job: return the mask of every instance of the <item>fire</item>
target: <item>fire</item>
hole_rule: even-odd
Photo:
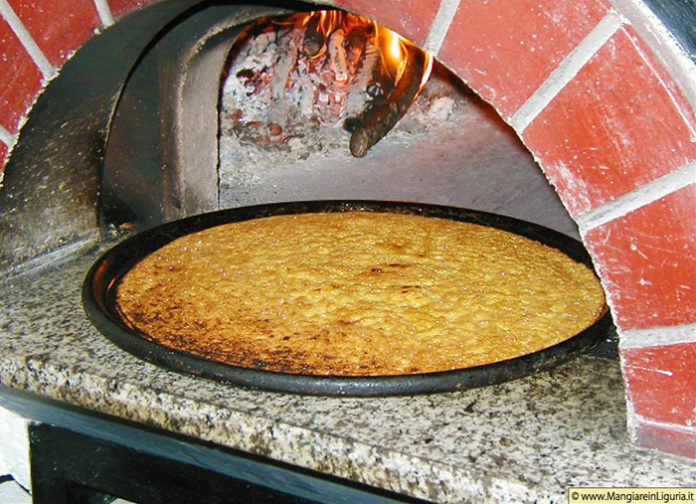
[[[247,41],[263,34],[264,44],[274,48],[269,59],[259,58],[245,52],[249,64],[248,68],[243,67],[234,74],[240,79],[234,82],[246,96],[267,92],[274,99],[284,97],[288,92],[292,98],[287,103],[287,119],[296,113],[310,118],[318,124],[340,125],[351,134],[350,151],[356,157],[361,157],[393,128],[404,115],[428,82],[434,63],[431,55],[400,35],[363,17],[340,10],[321,10],[297,14],[281,19],[262,19],[248,28],[248,33],[241,37],[232,54],[239,54]],[[279,135],[290,123],[286,120],[283,125],[274,123],[273,136]],[[279,108],[277,115],[282,118],[284,108]]]
[[[300,13],[293,16],[295,25],[306,30],[311,44],[316,44],[317,47],[310,51],[312,60],[318,58],[327,52],[327,41],[335,31],[342,30],[344,34],[357,27],[364,27],[366,34],[374,36],[374,43],[379,48],[382,64],[396,86],[410,63],[408,55],[410,51],[419,50],[415,45],[398,34],[363,17],[340,10],[322,10],[304,13]],[[419,91],[423,89],[429,78],[433,63],[431,55],[425,51],[425,64],[423,70],[423,76],[420,83]]]
[[[319,24],[323,33],[327,37],[341,25],[341,17],[340,11],[336,11],[332,10],[331,11],[323,10],[319,12],[320,19]]]
[[[397,35],[392,37],[389,46],[389,53],[392,58],[398,61],[402,60],[404,58],[403,53],[401,46],[401,37]],[[394,35],[392,31],[393,36]]]
[[[426,60],[424,73],[419,86],[419,93],[424,88],[427,83],[432,72],[433,66],[433,59],[431,55],[426,51],[424,51]]]
[[[316,59],[324,55],[327,50],[326,40],[337,30],[342,28],[343,21],[342,11],[326,10],[325,10],[296,15],[298,19],[296,24],[308,31],[313,38],[318,47],[317,51],[312,51],[311,59]]]
[[[375,37],[376,43],[381,50],[382,63],[392,77],[395,85],[396,85],[401,78],[406,67],[408,59],[405,44],[408,42],[403,37],[388,29],[380,26],[375,23]]]

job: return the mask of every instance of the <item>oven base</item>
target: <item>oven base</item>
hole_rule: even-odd
[[[29,429],[32,482],[32,496],[34,504],[91,504],[111,502],[115,496],[135,502],[182,504],[204,501],[209,504],[251,503],[283,503],[296,504],[330,502],[354,502],[384,504],[427,502],[282,463],[154,429],[90,412],[80,408],[69,407],[23,394],[0,389],[0,398],[20,413],[34,420]]]

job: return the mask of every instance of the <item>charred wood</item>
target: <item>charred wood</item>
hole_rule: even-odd
[[[285,97],[285,90],[292,71],[296,67],[299,52],[297,45],[298,40],[293,31],[287,31],[278,35],[276,55],[274,62],[274,68],[273,77],[271,81],[272,93],[273,98],[280,99]]]
[[[342,82],[348,81],[349,73],[346,51],[344,46],[345,38],[345,33],[343,29],[337,29],[330,36],[328,44],[328,49],[330,61],[333,68],[336,80]]]
[[[404,57],[406,68],[395,84],[394,60],[384,60],[384,40],[380,39],[380,32],[372,22],[347,14],[345,19],[330,19],[321,12],[302,17],[295,16],[285,20],[261,20],[238,39],[231,51],[224,77],[221,129],[234,135],[234,141],[244,145],[272,145],[272,149],[299,151],[289,145],[290,139],[306,142],[308,150],[333,145],[337,147],[345,140],[345,134],[335,127],[342,125],[351,135],[351,152],[356,156],[362,156],[389,131],[404,114],[417,94],[422,77],[424,54],[416,48],[406,44]],[[317,142],[309,139],[325,126],[330,127],[322,132],[325,141]]]
[[[320,22],[320,17],[315,15],[310,19],[305,28],[305,31],[303,43],[303,50],[308,57],[315,58],[321,55],[325,51],[326,45],[326,36],[321,29]]]
[[[370,40],[366,40],[363,45],[356,72],[351,82],[344,104],[344,127],[348,132],[353,133],[375,109],[383,106],[389,93],[393,90],[393,81],[381,64],[381,56],[378,47]]]
[[[367,151],[386,135],[404,115],[418,94],[425,69],[426,58],[424,53],[416,48],[410,48],[408,52],[408,63],[403,75],[392,92],[387,97],[384,102],[369,108],[356,123],[356,127],[352,133],[350,143],[351,154],[356,157],[364,157]]]

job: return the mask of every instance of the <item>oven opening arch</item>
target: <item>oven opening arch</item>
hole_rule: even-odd
[[[583,12],[590,31],[579,31],[569,20],[575,7],[560,15],[559,28],[573,26],[574,40],[562,52],[564,57],[590,35],[596,50],[531,121],[516,122],[522,137],[564,194],[563,199],[585,226],[582,238],[597,260],[613,305],[613,312],[626,343],[625,358],[641,359],[640,353],[671,353],[671,346],[690,343],[681,338],[694,323],[694,286],[678,279],[694,278],[693,199],[694,156],[679,149],[693,150],[693,101],[675,69],[646,34],[645,23],[635,11],[639,2],[615,1],[609,6],[604,2],[592,2],[594,13]],[[3,215],[0,230],[3,239],[2,262],[6,266],[77,240],[93,237],[97,228],[96,209],[100,182],[98,167],[104,154],[105,139],[114,102],[124,78],[142,50],[163,25],[199,2],[161,2],[125,17],[100,37],[104,40],[114,32],[138,25],[143,34],[121,45],[123,59],[117,60],[117,73],[87,71],[78,60],[91,53],[94,60],[106,47],[96,36],[71,59],[37,101],[8,163],[0,199]],[[593,179],[587,166],[573,164],[573,156],[579,153],[582,137],[576,137],[574,147],[566,148],[558,138],[543,145],[538,139],[550,138],[578,118],[551,113],[576,84],[589,86],[603,61],[623,64],[611,66],[618,70],[632,68],[622,81],[614,73],[614,94],[607,85],[588,94],[597,106],[589,116],[595,125],[609,132],[601,138],[592,135],[591,128],[576,127],[598,143],[599,161],[617,161],[606,153],[625,152],[611,142],[615,138],[638,146],[635,159],[627,155],[631,170],[606,170],[605,176]],[[467,20],[453,14],[439,56],[510,120],[522,105],[512,101],[502,102],[504,83],[515,81],[514,72],[488,73],[475,82],[476,70],[446,60],[466,46],[446,38],[461,32]],[[641,426],[642,419],[653,419],[667,438],[694,423],[680,407],[674,415],[654,410],[642,377],[626,374],[629,397],[638,398],[636,417],[631,420],[633,439],[655,444],[654,424]],[[376,17],[408,36],[399,19],[412,20],[414,33],[424,41],[430,34],[426,25],[447,20],[438,8],[416,22],[406,9],[398,16],[387,8]],[[667,272],[662,274],[656,252],[667,235],[672,237]],[[67,115],[58,106],[68,101],[68,111],[88,112],[87,117]],[[667,395],[688,399],[693,392],[677,388]],[[532,64],[529,69],[544,79],[548,74]],[[36,231],[36,222],[45,223],[50,233]],[[659,222],[662,230],[648,233],[651,222]],[[631,117],[614,113],[634,106]],[[68,85],[70,74],[76,75],[79,67],[83,74]],[[363,5],[356,9],[369,16],[371,7]],[[499,59],[514,69],[510,55]],[[647,123],[655,131],[641,137]],[[609,59],[603,49],[612,48],[614,60]],[[622,21],[622,16],[632,20],[632,29]],[[639,98],[639,89],[648,89],[650,93]],[[582,104],[581,92],[571,99]],[[609,213],[588,213],[598,208]],[[617,181],[611,178],[617,173],[624,173]],[[90,109],[98,97],[101,105]],[[663,411],[675,410],[667,404]],[[496,24],[477,23],[484,27]]]
[[[336,145],[336,130],[344,131],[339,123],[323,127],[328,133],[295,134],[291,142],[306,136],[299,156],[293,148],[272,154],[273,145],[261,143],[254,149],[236,144],[241,155],[234,165],[222,160],[228,152],[222,146],[232,134],[223,134],[221,76],[229,63],[225,58],[245,25],[238,22],[239,14],[233,6],[206,8],[190,15],[160,36],[147,50],[129,76],[111,124],[109,143],[101,179],[99,219],[102,232],[145,228],[185,216],[226,207],[269,202],[320,199],[372,199],[416,201],[472,208],[534,221],[578,238],[577,227],[515,133],[492,109],[438,61],[431,80],[449,95],[439,99],[440,90],[418,98],[411,108],[421,107],[412,120],[402,119],[402,135],[392,143],[390,134],[374,149],[377,154],[354,160],[347,154],[349,134],[344,133],[345,146],[335,147],[333,152],[313,153],[312,142]],[[437,115],[438,99],[451,107],[443,128],[429,115]],[[268,109],[282,108],[285,96],[268,102]],[[263,15],[283,27],[288,17]],[[430,83],[421,94],[428,94]]]

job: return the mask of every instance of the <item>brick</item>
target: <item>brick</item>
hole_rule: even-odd
[[[655,425],[638,422],[634,427],[633,438],[634,442],[640,446],[659,450],[663,452],[690,458],[696,458],[696,431],[686,431],[666,426]]]
[[[607,202],[694,160],[696,151],[691,132],[681,112],[674,103],[671,94],[634,46],[624,30],[619,30],[560,92],[526,129],[523,136],[526,145],[536,156],[550,181],[554,185],[569,211],[574,216]]]
[[[596,25],[607,12],[608,4],[603,1],[585,0],[581,2],[549,2],[541,0],[517,0],[513,2],[490,2],[486,0],[468,0],[461,2],[439,54],[439,58],[459,75],[487,101],[496,107],[503,117],[510,118],[568,54]]]
[[[94,33],[94,29],[100,25],[100,20],[93,1],[80,0],[8,0],[13,9],[46,57],[53,66],[61,66],[70,53],[86,42]]]
[[[20,120],[32,103],[37,92],[41,89],[42,75],[37,67],[5,20],[0,17],[0,124],[12,133],[16,132]]]
[[[130,12],[151,4],[159,2],[163,0],[107,0],[112,12],[114,19],[117,19]]]
[[[665,197],[587,232],[584,241],[594,260],[599,274],[608,290],[616,323],[622,329],[641,328],[692,323],[696,322],[696,251],[695,238],[696,219],[695,186],[692,184]]]
[[[0,182],[2,179],[2,174],[6,160],[6,158],[8,151],[8,146],[2,142],[0,142]]]
[[[373,0],[336,0],[335,5],[373,20],[396,32],[417,44],[422,45],[428,34],[433,20],[439,8],[440,0],[381,0],[377,3]]]
[[[662,65],[658,59],[630,26],[626,26],[624,30],[634,46],[641,54],[656,74],[672,97],[678,109],[682,110],[682,116],[686,120],[693,131],[696,131],[696,112],[683,94],[680,88],[674,81],[669,73]]]
[[[669,423],[696,429],[696,366],[696,343],[682,343],[642,348],[621,348],[622,367],[628,400],[632,403],[634,413],[644,418],[662,423]]]

